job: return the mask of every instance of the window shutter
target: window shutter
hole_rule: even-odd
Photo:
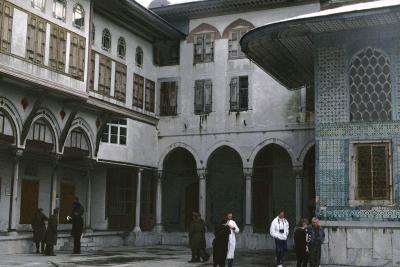
[[[206,80],[204,83],[204,89],[205,93],[204,94],[205,100],[204,113],[210,113],[212,110],[212,81],[210,80]]]
[[[78,75],[78,45],[79,43],[78,36],[74,34],[71,34],[70,51],[69,73],[69,74],[75,77],[79,76]]]
[[[168,115],[169,99],[169,93],[168,89],[169,87],[169,83],[167,82],[161,82],[160,87],[160,115]]]
[[[95,67],[95,54],[93,50],[92,49],[90,63],[89,69],[90,67],[90,78],[89,76],[90,88],[92,90],[94,90],[94,83]]]
[[[169,100],[171,112],[170,116],[171,115],[176,115],[177,113],[177,97],[178,83],[176,82],[171,82],[170,84],[170,88],[169,92],[170,92],[169,96]]]
[[[58,45],[59,43],[58,50],[58,70],[64,72],[65,72],[66,51],[66,37],[67,33],[66,30],[62,29],[59,28],[59,40]]]
[[[86,43],[86,39],[82,37],[79,38],[78,57],[78,64],[77,62],[78,72],[77,77],[81,80],[85,79],[84,78],[85,59]]]
[[[248,76],[243,76],[239,78],[239,109],[242,110],[248,110]]]
[[[99,86],[98,84],[99,93],[104,95],[105,93],[106,95],[106,59],[104,56],[100,56],[99,73]]]
[[[149,110],[152,112],[154,112],[155,98],[155,83],[152,81],[150,81],[150,106]]]
[[[108,58],[106,58],[106,74],[105,81],[106,95],[108,96],[110,95],[111,81],[111,77],[112,63],[110,59]]]
[[[45,47],[46,39],[46,27],[47,23],[43,20],[39,19],[37,21],[37,26],[36,47],[36,63],[38,63],[43,64],[44,62]]]
[[[28,24],[27,35],[27,49],[26,47],[27,55],[27,59],[31,61],[34,61],[35,57],[35,43],[36,29],[37,19],[35,16],[31,15],[30,15]]]
[[[231,79],[230,86],[230,110],[233,111],[237,111],[239,108],[239,102],[238,77],[235,77]]]
[[[50,41],[50,48],[49,63],[51,68],[53,69],[57,69],[57,61],[58,51],[57,47],[58,35],[58,28],[53,26],[51,30]]]
[[[205,53],[205,57],[204,61],[207,62],[213,61],[213,57],[214,43],[214,33],[207,33],[209,34],[205,34],[205,50],[204,55]]]
[[[116,72],[115,77],[116,75],[115,84],[115,98],[117,98],[117,99],[125,102],[126,90],[126,66],[122,64],[118,63],[116,65]]]
[[[11,50],[11,39],[12,31],[13,11],[13,7],[10,3],[6,2],[4,2],[2,17],[2,23],[1,44],[1,50],[6,52],[10,52]]]
[[[203,111],[203,94],[204,84],[203,80],[199,80],[195,81],[195,94],[194,113],[197,114],[201,114]]]
[[[238,32],[236,31],[232,31],[231,34],[231,39],[229,41],[229,56],[230,58],[237,57],[238,55]]]

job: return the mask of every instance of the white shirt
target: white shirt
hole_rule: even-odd
[[[281,240],[287,240],[287,239],[289,232],[289,224],[288,222],[285,218],[281,219],[278,217],[276,217],[272,222],[270,228],[270,234],[273,238]],[[280,230],[284,230],[283,234],[282,232],[281,234]]]
[[[240,232],[238,231],[240,231],[237,225],[234,220],[229,220],[227,223],[227,225],[231,228],[231,232],[229,236],[228,248],[227,259],[232,259],[234,258],[234,254],[236,243],[236,239],[235,234]],[[234,227],[235,229],[233,230],[232,228]]]

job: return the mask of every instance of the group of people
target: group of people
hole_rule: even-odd
[[[48,218],[43,212],[43,209],[39,208],[35,213],[32,219],[33,241],[36,247],[36,254],[44,254],[48,256],[55,256],[54,247],[57,243],[57,231],[59,220],[59,209],[55,208],[52,215]],[[80,240],[82,235],[83,229],[83,217],[84,209],[80,203],[78,198],[75,198],[73,204],[73,210],[71,216],[67,216],[67,221],[72,224],[72,229],[71,234],[74,240],[74,246],[73,250],[74,254],[81,254],[81,244]],[[47,227],[45,226],[47,221]]]
[[[233,266],[234,255],[236,243],[235,233],[239,233],[239,228],[233,219],[232,212],[227,212],[222,222],[215,227],[215,237],[213,241],[213,263],[214,267],[225,267],[226,262],[229,267]],[[193,220],[190,226],[189,233],[189,242],[192,252],[192,259],[188,262],[200,262],[201,260],[204,262],[208,261],[210,256],[206,250],[206,239],[205,241],[206,226],[204,221],[201,217],[199,213],[195,212],[193,214]]]
[[[297,267],[306,267],[309,261],[310,267],[320,267],[321,251],[321,247],[325,238],[325,233],[323,229],[319,224],[319,218],[314,217],[310,226],[307,219],[302,219],[294,233],[294,241],[297,260]],[[277,217],[272,222],[270,228],[270,235],[275,239],[276,253],[276,262],[278,267],[282,267],[285,254],[287,250],[287,239],[289,235],[289,224],[285,217],[284,211],[280,211]]]
[[[302,219],[294,233],[294,241],[297,260],[297,267],[306,267],[309,262],[310,267],[319,267],[321,256],[321,247],[325,238],[325,234],[323,229],[319,224],[318,218],[314,217],[310,226],[307,219]],[[227,212],[222,222],[215,227],[215,237],[212,243],[213,247],[213,266],[225,267],[226,262],[228,267],[232,267],[233,265],[236,242],[235,234],[239,233],[239,228],[233,219],[232,212]],[[189,242],[192,253],[192,259],[188,262],[204,262],[208,261],[210,256],[206,250],[206,241],[205,237],[206,229],[206,224],[199,213],[193,212],[193,220],[190,226],[189,233]],[[289,223],[285,218],[285,214],[283,209],[272,222],[270,228],[270,235],[275,239],[276,253],[276,263],[278,267],[282,267],[285,254],[287,251],[287,242],[289,234]]]

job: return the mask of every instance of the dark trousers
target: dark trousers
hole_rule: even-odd
[[[228,267],[233,267],[233,263],[234,259],[228,259],[227,262]]]
[[[300,267],[307,267],[308,259],[308,255],[306,254],[304,255],[297,255],[297,265],[295,266]]]
[[[46,243],[45,251],[45,255],[49,256],[53,256],[55,255],[54,252],[54,246],[50,244]]]
[[[194,261],[200,260],[200,258],[204,261],[208,261],[209,257],[210,257],[208,253],[206,252],[204,248],[192,248],[192,260],[196,260]]]
[[[73,235],[74,243],[73,252],[76,253],[80,253],[81,251],[81,234],[75,234]]]
[[[221,263],[223,262],[219,263],[215,263],[215,261],[213,266],[216,267],[225,267],[225,262]]]
[[[35,242],[36,248],[36,252],[39,253],[39,252],[44,253],[45,247],[45,243],[43,242]]]
[[[285,252],[287,251],[287,240],[283,240],[275,239],[276,251],[276,257],[277,265],[282,265]]]

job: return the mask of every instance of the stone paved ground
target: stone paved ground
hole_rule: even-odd
[[[37,266],[43,267],[52,266],[67,267],[80,266],[84,267],[91,266],[143,267],[195,267],[212,266],[211,262],[194,264],[186,263],[190,258],[190,253],[189,249],[185,247],[167,246],[155,246],[151,247],[126,247],[116,248],[84,253],[80,255],[75,255],[67,253],[63,253],[59,252],[57,256],[53,257],[49,257],[32,254],[4,255],[0,256],[0,266],[13,266],[17,267],[30,266],[34,267]],[[272,251],[244,251],[238,250],[236,255],[235,266],[247,267],[264,266],[274,266],[274,257]],[[291,267],[295,266],[295,258],[293,254],[290,254],[286,266]]]

